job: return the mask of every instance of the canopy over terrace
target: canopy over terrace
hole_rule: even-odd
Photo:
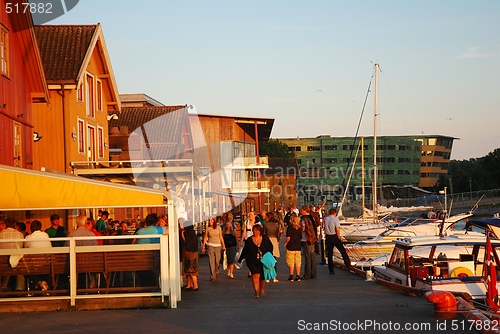
[[[82,209],[100,207],[116,208],[123,207],[154,207],[165,206],[164,196],[171,200],[170,194],[166,192],[132,186],[119,185],[108,182],[97,181],[69,175],[47,173],[0,165],[0,180],[2,180],[2,190],[0,194],[0,211],[44,210],[55,209]]]
[[[55,174],[30,170],[8,166],[0,165],[0,179],[2,183],[2,190],[0,194],[0,211],[46,210],[55,209],[84,209],[100,207],[112,208],[133,207],[163,207],[168,206],[168,215],[177,221],[171,193],[132,186],[114,184],[109,182],[97,181],[65,174]],[[180,275],[178,237],[178,224],[169,224],[168,261],[168,284],[167,288],[170,293],[170,306],[175,308],[177,302],[180,298]]]

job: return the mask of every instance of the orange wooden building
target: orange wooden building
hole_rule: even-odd
[[[101,26],[97,25],[48,25],[36,26],[35,30],[42,58],[51,100],[50,106],[42,105],[36,107],[34,113],[34,128],[39,138],[34,147],[34,169],[45,169],[68,173],[72,172],[71,163],[85,161],[91,163],[108,160],[108,119],[119,113],[120,103],[117,87]]]

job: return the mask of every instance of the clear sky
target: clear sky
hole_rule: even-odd
[[[81,0],[74,9],[48,24],[86,24],[101,23],[120,93],[144,93],[168,105],[193,104],[198,113],[264,117],[275,118],[272,138],[316,137],[321,134],[336,136],[354,136],[375,62],[381,65],[379,104],[379,135],[439,134],[461,138],[454,143],[452,159],[466,159],[484,156],[500,146],[500,1],[429,0],[411,1],[264,0],[248,1],[178,1]],[[360,135],[373,136],[373,93],[371,93],[365,110]]]

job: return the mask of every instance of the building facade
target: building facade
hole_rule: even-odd
[[[446,175],[451,154],[452,145],[455,138],[444,136],[382,136],[377,138],[376,160],[374,160],[374,137],[363,138],[363,145],[360,138],[356,139],[352,137],[333,137],[325,135],[313,138],[279,139],[289,146],[290,151],[295,153],[299,170],[297,181],[297,191],[299,195],[299,203],[315,203],[323,200],[336,201],[342,197],[346,185],[350,184],[350,199],[355,200],[360,197],[362,184],[369,188],[373,187],[374,170],[377,169],[377,186],[413,186],[431,190],[438,181],[441,175]]]
[[[41,105],[36,107],[34,113],[34,127],[39,139],[34,146],[35,159],[34,163],[35,169],[45,169],[68,173],[72,173],[71,162],[86,162],[93,163],[108,160],[108,116],[118,114],[120,107],[118,91],[101,26],[97,25],[44,25],[34,27],[41,54],[51,101],[50,105]]]

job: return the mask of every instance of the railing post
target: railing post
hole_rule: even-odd
[[[70,238],[69,243],[69,250],[70,272],[70,296],[71,306],[76,306],[77,284],[78,278],[76,268],[76,254],[75,250],[76,242],[73,238]]]
[[[160,240],[160,285],[162,298],[162,302],[164,302],[165,295],[169,295],[169,290],[173,290],[169,281],[169,269],[170,265],[168,255],[168,235],[161,235]],[[170,299],[172,299],[172,292],[170,292]]]

